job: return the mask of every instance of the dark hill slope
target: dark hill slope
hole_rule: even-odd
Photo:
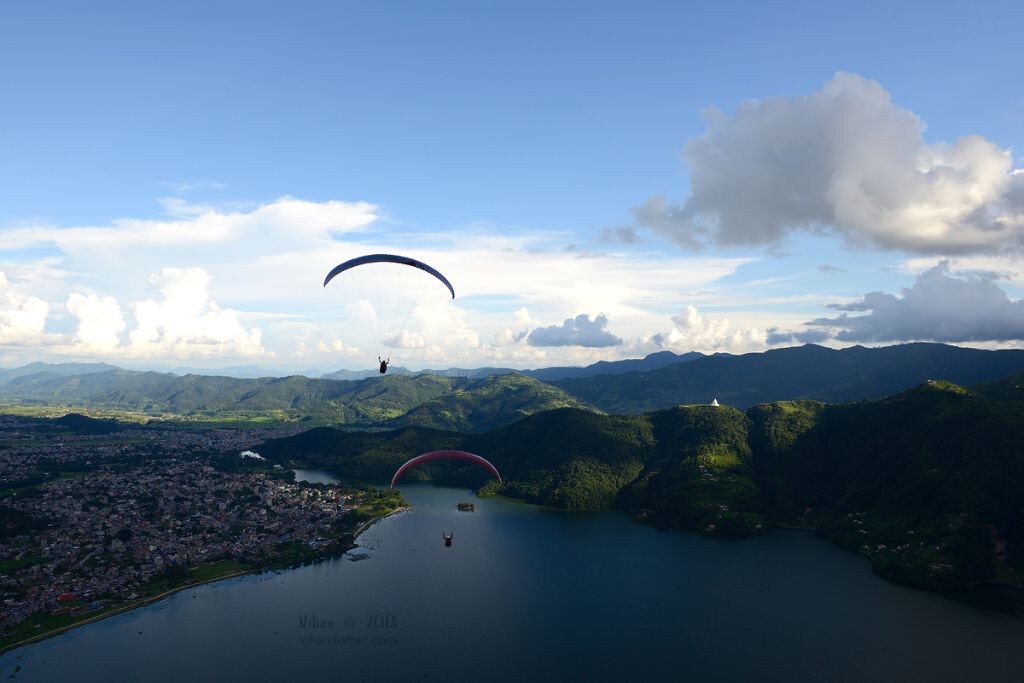
[[[75,434],[88,435],[110,434],[125,430],[127,426],[121,423],[111,420],[94,419],[87,416],[74,413],[70,413],[56,419],[52,423],[61,429]]]
[[[457,434],[419,427],[410,427],[382,432],[345,431],[327,427],[320,427],[289,437],[269,440],[256,449],[264,457],[287,465],[329,469],[348,479],[375,482],[387,482],[398,467],[412,456],[427,451],[460,447],[462,437]]]
[[[755,479],[748,439],[749,422],[745,414],[730,407],[686,406],[648,414],[658,448],[654,457],[649,459],[642,475],[622,492],[621,503],[660,522],[675,526],[691,527],[710,534],[732,536],[768,530],[769,507]]]
[[[637,477],[656,447],[649,422],[645,417],[606,416],[580,410],[566,408],[540,413],[498,430],[465,438],[465,447],[490,459],[504,473],[505,483],[501,490],[510,495],[545,504],[574,509],[594,509],[608,506],[615,500],[621,488]]]
[[[1020,393],[1011,401],[988,394],[982,386],[974,391],[943,381],[934,381],[881,401],[835,406],[800,404],[758,406],[750,411],[755,461],[762,487],[777,515],[804,523],[810,520],[830,538],[870,555],[882,573],[917,584],[949,589],[993,577],[999,567],[993,552],[996,542],[1005,541],[1013,563],[1024,564],[1024,422],[1016,408]]]
[[[681,354],[676,354],[670,351],[655,352],[640,359],[629,359],[618,361],[599,361],[590,365],[581,367],[551,367],[525,371],[522,373],[537,379],[548,382],[559,379],[590,377],[598,375],[619,375],[632,372],[653,370],[674,364],[691,361],[705,357],[701,352],[689,352]]]

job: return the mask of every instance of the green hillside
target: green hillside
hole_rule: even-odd
[[[557,388],[545,383],[517,373],[494,375],[470,383],[441,396],[424,402],[391,421],[391,426],[403,426],[414,425],[464,432],[489,430],[516,421],[534,413],[564,407],[591,408],[587,404]]]
[[[348,382],[312,379],[301,376],[249,379],[195,375],[178,376],[164,373],[116,370],[69,377],[48,372],[16,378],[3,387],[3,394],[24,399],[149,412],[161,411],[182,415],[201,413],[264,413],[276,411],[290,415],[313,414],[320,418],[341,423],[373,422],[398,416],[414,406],[453,390],[453,380],[435,376],[399,376]]]
[[[411,427],[381,432],[345,431],[321,426],[291,437],[270,440],[260,446],[257,451],[265,457],[288,466],[327,469],[337,472],[340,477],[351,480],[375,482],[387,482],[398,467],[413,455],[426,451],[460,447],[464,437],[457,434],[427,428]]]
[[[538,414],[509,426],[484,434],[466,437],[462,447],[486,456],[502,471],[505,482],[501,493],[543,504],[572,509],[599,509],[613,504],[621,488],[637,477],[653,451],[655,444],[649,421],[643,417],[605,416],[586,411],[566,408]]]
[[[1000,568],[992,549],[1004,540],[1012,562],[1024,565],[1024,422],[1016,405],[1024,397],[1020,388],[1009,403],[983,386],[971,390],[943,381],[933,381],[901,394],[877,402],[825,407],[806,404],[787,413],[761,405],[751,410],[761,482],[777,513],[789,520],[813,525],[835,541],[870,555],[881,573],[918,584],[939,588],[955,587],[994,577]]]
[[[1024,582],[1024,375],[970,388],[936,380],[883,400],[831,406],[812,401],[788,401],[757,405],[745,413],[728,407],[686,406],[634,416],[615,416],[568,408],[543,412],[486,433],[472,435],[416,427],[369,434],[320,429],[266,444],[259,452],[282,463],[327,468],[347,477],[385,482],[404,460],[424,451],[461,447],[489,458],[503,474],[502,486],[472,465],[440,463],[412,471],[407,476],[482,487],[482,492],[501,494],[568,509],[597,509],[617,504],[654,523],[691,528],[710,535],[733,536],[765,532],[779,523],[814,529],[833,541],[869,556],[881,574],[915,585],[940,590],[960,589],[990,579]]]
[[[369,427],[420,425],[464,431],[477,431],[504,425],[536,412],[565,406],[588,407],[585,403],[548,384],[516,374],[473,379],[426,374],[377,377],[355,381],[312,379],[301,376],[252,379],[115,370],[73,376],[47,371],[13,379],[0,390],[0,396],[23,404],[51,405],[95,409],[115,409],[157,416],[239,418],[267,416],[283,420],[309,419],[315,423]]]

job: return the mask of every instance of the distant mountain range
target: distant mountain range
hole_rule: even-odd
[[[600,361],[584,367],[555,367],[524,371],[522,373],[543,381],[550,381],[563,379],[591,377],[601,375],[620,375],[632,372],[645,371],[651,371],[668,366],[700,359],[707,356],[698,352],[689,352],[681,354],[676,354],[670,351],[664,351],[651,354],[641,359],[631,359],[619,361]],[[730,354],[715,354],[727,356]]]
[[[47,372],[56,375],[68,376],[79,375],[116,370],[116,366],[100,363],[58,363],[54,364],[38,362],[34,362],[20,367],[9,369],[0,368],[0,386],[16,378]]]
[[[320,373],[310,370],[291,372],[282,372],[277,369],[251,365],[239,365],[235,366],[226,366],[218,368],[204,368],[181,366],[172,368],[166,371],[176,375],[193,375],[216,376],[240,378],[255,378],[291,376],[296,375],[310,377],[315,377]]]
[[[403,374],[398,367],[382,377],[378,372],[361,379],[313,379],[302,376],[246,378],[131,371],[100,364],[29,365],[0,374],[0,400],[12,403],[120,410],[162,416],[304,419],[317,423],[363,427],[382,427],[413,424],[460,431],[480,431],[509,423],[530,414],[559,407],[574,407],[617,414],[635,414],[685,404],[708,404],[713,400],[742,409],[764,402],[802,398],[838,403],[888,396],[933,378],[968,384],[998,379],[1024,370],[1024,350],[988,351],[936,344],[907,344],[880,348],[855,347],[837,350],[811,345],[736,356],[662,353],[635,360],[596,363],[585,368],[552,368],[524,373],[487,368],[474,371],[452,369],[439,373]],[[558,378],[544,381],[536,376],[548,372]]]
[[[587,377],[604,374],[618,375],[636,371],[652,370],[677,363],[704,358],[704,354],[693,352],[677,354],[667,350],[651,354],[642,359],[630,359],[619,361],[599,361],[593,364],[581,367],[575,366],[553,367],[530,370],[518,370],[510,368],[489,367],[470,369],[465,368],[427,369],[415,372],[401,366],[389,367],[388,374],[431,374],[448,377],[482,378],[487,376],[517,373],[546,382],[557,379]],[[343,370],[321,375],[322,379],[357,380],[377,376],[379,371],[372,369],[359,371]],[[725,356],[730,354],[717,354]]]
[[[481,379],[455,378],[432,375],[396,375],[353,381],[313,379],[299,376],[253,379],[132,371],[116,369],[71,376],[49,371],[16,377],[0,387],[0,400],[27,404],[110,409],[153,415],[219,418],[266,417],[283,420],[307,419],[321,423],[367,427],[415,423],[473,432],[509,423],[537,411],[569,406],[590,409],[594,408],[557,388],[521,375],[492,375]]]
[[[721,354],[668,365],[659,369],[616,375],[606,374],[554,380],[552,384],[609,413],[636,413],[683,404],[709,403],[714,400],[743,409],[761,402],[805,398],[834,403],[876,398],[893,394],[931,379],[942,379],[962,384],[969,384],[1001,378],[1024,370],[1024,350],[991,351],[928,343],[913,343],[874,348],[856,346],[839,350],[813,345],[808,345],[733,356]]]
[[[620,361],[602,361],[583,367],[555,367],[527,370],[493,367],[469,368],[427,369],[414,371],[402,366],[390,366],[387,375],[429,374],[446,377],[479,379],[489,376],[517,373],[544,381],[574,377],[587,377],[599,374],[621,374],[632,371],[656,369],[673,363],[702,358],[704,354],[693,352],[678,354],[668,351],[651,354],[642,359],[631,359]],[[244,379],[277,378],[298,376],[334,380],[355,381],[379,377],[380,372],[375,368],[360,370],[342,370],[326,373],[310,370],[287,372],[261,366],[249,365],[236,365],[217,368],[206,368],[183,366],[168,369],[163,373],[181,376],[192,375]],[[17,377],[44,372],[50,372],[63,375],[71,375],[127,369],[105,363],[52,363],[34,362],[27,365],[10,369],[0,368],[0,385]]]

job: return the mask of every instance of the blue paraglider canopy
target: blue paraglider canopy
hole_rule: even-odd
[[[358,266],[374,263],[392,263],[414,267],[424,271],[436,278],[445,285],[450,292],[453,300],[455,296],[454,288],[446,277],[437,270],[424,262],[406,256],[387,254],[371,254],[351,259],[336,266],[328,273],[324,281],[324,287],[336,276],[345,271]]]

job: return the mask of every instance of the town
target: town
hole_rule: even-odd
[[[270,465],[250,449],[270,437],[290,433],[295,429],[236,429],[126,428],[99,434],[54,433],[52,423],[0,415],[0,512],[3,522],[0,532],[0,642],[4,642],[32,616],[65,617],[51,622],[73,622],[171,589],[183,582],[335,554],[351,546],[352,519],[367,517],[348,514],[373,493],[320,484],[296,483],[292,471]],[[190,575],[189,569],[213,567],[215,571]]]

